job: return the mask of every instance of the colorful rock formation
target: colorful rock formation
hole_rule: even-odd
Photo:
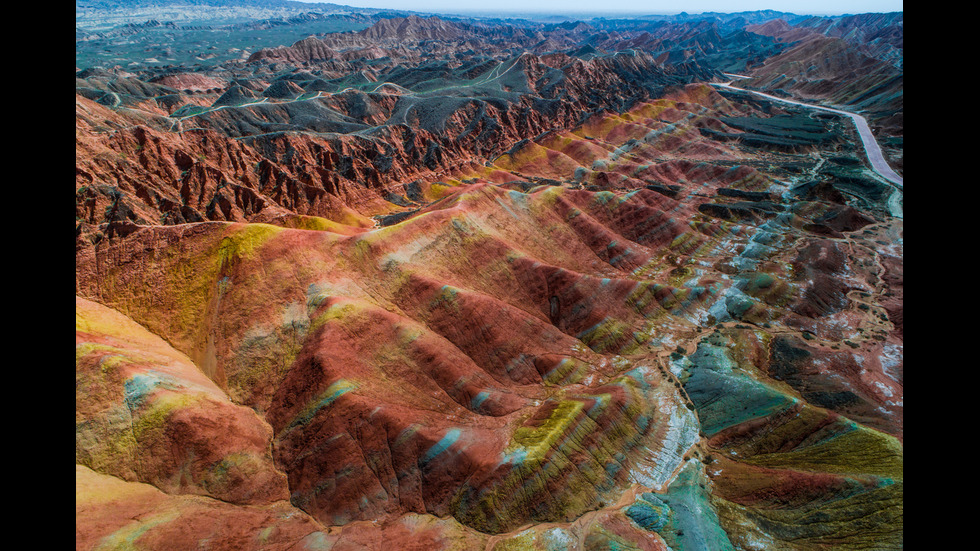
[[[902,548],[903,539],[903,225],[887,208],[894,191],[864,168],[850,122],[691,82],[702,70],[659,61],[649,53],[602,55],[595,40],[578,53],[524,54],[445,69],[441,86],[418,64],[415,83],[402,73],[345,75],[345,89],[294,71],[286,79],[245,78],[207,104],[166,112],[153,94],[120,98],[120,108],[76,95],[76,548],[401,549],[735,549]],[[505,31],[416,17],[384,23],[357,34],[320,38],[253,54],[251,68],[296,62],[335,68],[355,61],[340,46],[397,48],[394,37],[436,51],[464,38],[499,46]],[[715,40],[702,28],[690,31],[704,56],[762,39]],[[570,25],[555,30],[555,43],[589,31]],[[185,76],[158,84],[202,87],[211,82]]]

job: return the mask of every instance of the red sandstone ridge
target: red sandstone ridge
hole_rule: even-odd
[[[299,41],[288,47],[282,46],[276,48],[259,50],[251,55],[248,60],[250,62],[266,60],[278,60],[290,62],[299,62],[317,60],[326,60],[339,59],[337,52],[326,45],[319,39],[312,36]]]
[[[227,86],[227,82],[221,79],[210,77],[196,73],[179,73],[181,74],[167,75],[153,80],[154,83],[173,88],[177,90],[193,92],[199,92],[215,90],[222,90]]]
[[[667,419],[637,424],[624,411],[644,411],[647,418],[676,398],[672,388],[658,384],[655,373],[639,373],[641,384],[616,372],[623,367],[581,346],[576,338],[607,316],[624,316],[641,325],[641,317],[625,302],[636,283],[621,278],[607,284],[591,273],[618,273],[592,253],[600,245],[568,226],[563,249],[555,248],[551,237],[530,235],[538,216],[559,224],[570,205],[552,213],[550,193],[530,197],[539,205],[515,224],[496,205],[520,208],[510,192],[483,184],[437,209],[389,230],[356,237],[249,225],[212,224],[138,230],[119,243],[119,255],[161,246],[179,233],[194,262],[181,269],[195,272],[193,279],[171,278],[167,259],[143,272],[173,305],[167,320],[143,310],[123,294],[103,294],[90,286],[99,265],[125,280],[130,277],[100,252],[83,260],[81,287],[141,319],[156,318],[152,326],[201,358],[209,373],[239,401],[259,409],[273,425],[276,462],[288,472],[293,503],[328,525],[406,513],[453,514],[469,525],[496,532],[509,530],[530,519],[570,521],[599,504],[611,487],[626,483],[627,471],[611,472],[596,480],[573,466],[585,462],[591,472],[602,472],[611,450],[661,442]],[[260,300],[247,282],[257,272],[270,276],[278,270],[297,271],[268,278],[277,288]],[[599,217],[604,207],[584,191],[573,198],[582,209]],[[336,286],[362,280],[379,294],[345,294]],[[548,387],[567,378],[577,381],[600,380],[553,395]],[[529,490],[501,502],[495,496],[525,479]],[[298,300],[289,320],[281,326],[280,300]],[[558,429],[564,437],[538,427],[553,416]],[[657,195],[649,192],[635,198],[637,209],[647,209],[640,197],[656,202]],[[418,242],[447,243],[448,250],[427,246],[413,252]],[[537,474],[552,453],[557,469]],[[508,435],[516,430],[525,435],[516,448]],[[603,346],[624,346],[629,339],[616,337]],[[603,297],[592,309],[585,309],[591,295]],[[452,242],[458,230],[470,235],[464,242]],[[302,348],[281,348],[292,337]],[[659,309],[657,300],[651,292],[649,309]],[[272,368],[282,357],[294,359]],[[224,335],[209,345],[210,335]]]
[[[880,113],[871,123],[878,125],[888,134],[899,135],[903,132],[901,120],[903,109],[903,71],[889,62],[875,58],[850,45],[843,39],[814,34],[796,43],[789,49],[768,59],[760,66],[748,72],[752,79],[740,81],[739,85],[768,90],[784,90],[806,100],[825,100],[831,104],[872,113]]]
[[[271,462],[270,427],[251,410],[237,405],[187,357],[120,313],[85,299],[76,298],[76,433],[79,445],[76,449],[76,463],[124,480],[151,484],[169,494],[203,495],[238,504],[263,504],[288,499],[286,480]]]
[[[606,503],[642,470],[643,458],[654,448],[662,461],[681,461],[670,435],[686,422],[672,414],[684,396],[662,368],[648,346],[661,335],[702,343],[694,322],[710,314],[731,293],[750,305],[738,318],[759,328],[763,322],[805,326],[821,339],[834,339],[842,310],[812,310],[804,320],[790,310],[810,292],[806,285],[780,285],[781,267],[797,256],[794,247],[813,242],[802,254],[813,282],[853,264],[837,250],[818,251],[823,240],[778,238],[748,224],[705,223],[691,207],[649,189],[619,194],[543,186],[527,194],[481,183],[462,188],[398,225],[355,235],[248,224],[215,223],[143,228],[79,255],[78,290],[142,321],[182,349],[237,403],[247,404],[269,421],[275,462],[288,475],[291,503],[324,525],[354,525],[359,519],[392,522],[406,514],[450,515],[467,526],[499,534],[531,521],[569,523]],[[848,351],[827,353],[823,345],[760,335],[745,327],[758,343],[734,349],[753,358],[754,365],[826,408],[843,408],[866,423],[901,432],[866,400],[881,384],[892,384],[881,366],[865,361],[866,376]],[[694,285],[682,283],[695,272],[663,257],[664,252],[696,255],[707,264],[753,242],[763,235],[771,250],[755,257],[773,274],[747,285],[714,273]],[[801,429],[820,434],[828,414],[808,410]],[[726,437],[747,440],[767,425],[753,420]],[[840,378],[861,384],[841,393]],[[876,343],[856,345],[871,354]],[[166,423],[181,423],[176,412]]]
[[[75,472],[76,508],[75,528],[76,549],[95,549],[104,545],[124,542],[130,538],[137,538],[142,546],[151,549],[188,549],[196,547],[200,541],[216,541],[229,548],[285,550],[326,540],[327,535],[315,521],[285,501],[261,506],[233,504],[197,496],[168,494],[148,484],[132,482],[98,472],[77,463]]]
[[[279,121],[298,124],[314,124],[289,102],[302,90],[290,82],[278,81],[288,101],[240,109],[216,109],[197,116],[193,122],[152,120],[127,120],[102,105],[83,98],[76,100],[76,217],[88,225],[127,221],[136,224],[181,223],[207,220],[268,221],[289,213],[326,218],[345,223],[398,209],[385,199],[410,181],[437,181],[440,176],[471,162],[486,163],[519,141],[552,130],[571,127],[580,121],[583,108],[596,102],[599,89],[631,90],[643,98],[643,89],[626,76],[649,69],[665,75],[647,56],[616,56],[607,60],[574,61],[558,71],[536,56],[522,55],[497,68],[528,94],[544,92],[544,86],[562,86],[561,95],[542,109],[527,95],[509,103],[483,99],[401,98],[384,93],[368,94],[352,90],[316,99],[325,116],[348,113],[338,124],[377,126],[370,138],[355,134],[320,136],[304,133],[271,133],[255,139],[230,139],[247,128]],[[215,106],[230,107],[235,104],[218,100]],[[178,133],[172,130],[199,125]]]
[[[348,205],[369,213],[382,210],[378,172],[371,162],[373,156],[398,151],[391,149],[376,150],[378,143],[348,138],[325,141],[284,135],[264,145],[265,155],[244,143],[207,130],[198,130],[175,134],[140,126],[126,128],[116,115],[96,103],[78,98],[79,116],[76,165],[77,194],[81,199],[76,213],[82,221],[93,224],[111,221],[127,221],[139,224],[179,223],[208,220],[263,221],[289,213],[318,216],[357,225],[362,216],[354,213]],[[394,142],[411,149],[392,174],[407,179],[418,178],[418,169],[412,157],[426,151],[424,133],[413,140]],[[103,127],[110,120],[120,129],[107,133],[93,131],[95,126]],[[291,150],[285,164],[279,164],[276,150]],[[296,150],[297,144],[310,161],[301,163]],[[361,184],[365,179],[376,182],[376,189]]]
[[[461,28],[455,24],[444,21],[436,17],[423,18],[412,15],[406,18],[384,19],[369,28],[352,34],[330,35],[322,39],[312,36],[296,42],[288,47],[284,46],[256,51],[248,59],[249,63],[269,61],[276,61],[293,63],[334,61],[356,59],[368,59],[385,57],[397,52],[403,57],[409,53],[403,49],[402,44],[436,40],[461,40],[464,36]]]
[[[414,15],[403,18],[383,19],[371,27],[356,34],[373,41],[438,40],[447,40],[459,38],[463,34],[458,26],[450,22],[445,21],[435,16],[424,18]]]
[[[786,78],[826,79],[831,78],[851,78],[877,71],[883,64],[850,48],[840,39],[814,36],[784,53],[769,59],[762,67],[757,70],[756,74],[770,74],[779,69]]]
[[[781,42],[796,42],[814,36],[815,31],[809,29],[790,26],[785,20],[779,19],[774,19],[763,24],[747,26],[745,30],[749,32],[772,37]]]

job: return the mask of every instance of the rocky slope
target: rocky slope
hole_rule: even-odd
[[[903,225],[887,208],[901,192],[878,181],[866,166],[850,121],[708,86],[725,65],[753,50],[767,61],[801,47],[713,23],[679,22],[618,34],[583,23],[548,28],[407,17],[256,53],[250,62],[203,74],[90,70],[76,75],[76,549],[214,547],[249,549],[598,549],[901,548],[903,540]]]
[[[790,26],[780,20],[745,28],[751,32],[773,37],[792,46],[748,72],[752,79],[740,81],[739,85],[791,94],[804,99],[825,101],[864,113],[881,136],[903,136],[903,13],[889,14],[867,14],[842,18],[836,21],[814,18]]]
[[[143,96],[127,94],[128,111],[139,118],[126,122],[100,102],[76,96],[76,215],[85,228],[122,220],[138,224],[180,223],[205,220],[266,221],[290,213],[347,221],[350,208],[368,215],[383,213],[389,204],[382,199],[405,183],[423,179],[434,180],[451,169],[473,162],[487,162],[523,139],[578,124],[587,113],[612,108],[619,109],[697,77],[697,73],[660,66],[648,55],[615,55],[587,60],[561,55],[539,56],[524,54],[498,62],[483,60],[446,72],[450,75],[472,75],[447,91],[432,88],[429,82],[412,82],[425,68],[393,75],[388,88],[376,86],[372,92],[349,88],[329,94],[317,89],[324,80],[309,73],[290,74],[265,88],[261,95],[236,84],[199,113],[166,118],[163,100],[174,92],[158,85]],[[83,82],[99,94],[115,94],[101,77],[90,77]],[[292,91],[290,100],[270,91],[277,88]],[[420,88],[425,91],[406,95],[405,86]],[[130,88],[143,86],[142,81],[129,77]]]

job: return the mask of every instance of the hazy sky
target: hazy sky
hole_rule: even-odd
[[[693,14],[704,12],[733,12],[769,9],[800,14],[830,15],[903,11],[903,0],[743,0],[517,0],[300,0],[309,2],[330,1],[337,4],[364,7],[398,9],[425,12],[463,13],[469,11],[500,11],[565,13],[611,11],[657,14],[686,12]]]

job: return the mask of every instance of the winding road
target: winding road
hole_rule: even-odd
[[[885,160],[882,151],[873,134],[865,118],[854,113],[787,99],[752,90],[732,86],[730,81],[729,83],[709,83],[714,86],[750,93],[772,100],[848,116],[853,120],[858,131],[872,166],[877,173],[900,189],[903,189],[903,177],[894,172]],[[741,75],[727,74],[725,75],[740,78],[752,78]]]

